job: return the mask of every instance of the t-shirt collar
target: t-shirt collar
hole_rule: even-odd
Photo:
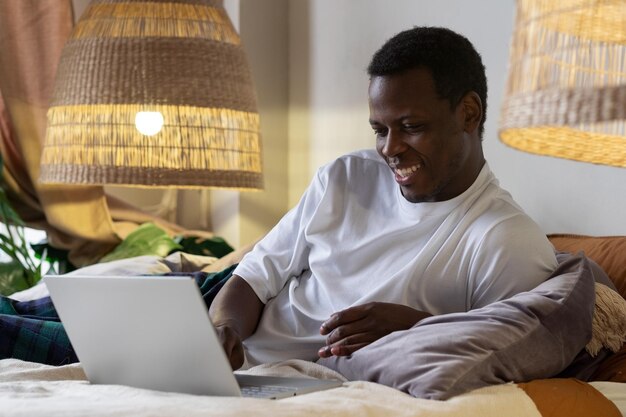
[[[408,201],[402,194],[400,187],[396,185],[396,196],[403,212],[412,217],[418,219],[424,217],[443,215],[450,213],[454,208],[458,206],[466,199],[478,190],[494,180],[495,178],[489,167],[486,160],[473,184],[469,188],[459,195],[449,200],[438,202],[431,202],[413,203]]]

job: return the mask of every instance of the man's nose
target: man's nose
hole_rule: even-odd
[[[393,157],[403,152],[406,148],[406,144],[404,141],[400,132],[389,130],[385,140],[385,143],[382,149],[382,153],[387,157]]]

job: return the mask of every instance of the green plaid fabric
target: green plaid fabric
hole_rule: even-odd
[[[0,359],[11,358],[54,365],[63,365],[79,361],[60,320],[49,296],[36,300],[21,302],[0,295]],[[186,275],[194,277],[207,307],[211,304],[217,293],[231,276],[236,264],[224,270],[216,273],[197,272],[193,273],[170,273],[164,275]]]

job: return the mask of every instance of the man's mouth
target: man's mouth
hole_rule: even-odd
[[[404,168],[393,168],[395,174],[401,178],[406,178],[410,177],[410,176],[421,168],[421,164],[415,164],[415,165]]]
[[[410,166],[400,168],[392,165],[391,167],[395,175],[395,181],[401,185],[405,185],[410,182],[415,173],[420,170],[422,166],[420,162]]]

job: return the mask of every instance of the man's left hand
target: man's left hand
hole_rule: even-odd
[[[431,316],[431,314],[398,304],[378,302],[373,302],[352,307],[335,313],[320,326],[320,334],[327,335],[326,345],[318,351],[318,355],[323,358],[334,356],[346,356],[390,333],[395,331],[408,329],[424,318]]]

